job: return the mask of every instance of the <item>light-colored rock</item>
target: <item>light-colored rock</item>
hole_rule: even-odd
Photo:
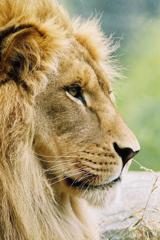
[[[119,198],[109,211],[107,208],[107,212],[104,208],[101,212],[102,216],[102,220],[100,226],[103,233],[108,231],[128,228],[132,227],[140,221],[150,227],[154,229],[160,229],[160,173],[144,172],[129,172],[121,184],[121,193]]]

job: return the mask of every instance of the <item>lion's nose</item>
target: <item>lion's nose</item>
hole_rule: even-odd
[[[117,153],[121,158],[123,163],[123,168],[127,162],[136,155],[139,151],[140,150],[135,151],[132,149],[127,147],[125,148],[120,148],[117,143],[113,143],[114,148]]]

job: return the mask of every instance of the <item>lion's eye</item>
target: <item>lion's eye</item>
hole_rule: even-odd
[[[108,93],[110,96],[113,92],[112,89],[109,89]]]
[[[65,87],[65,91],[67,92],[73,97],[79,100],[85,105],[86,105],[86,103],[85,99],[83,95],[83,91],[81,87],[82,86],[77,85],[79,84],[75,84],[73,85],[67,86]]]

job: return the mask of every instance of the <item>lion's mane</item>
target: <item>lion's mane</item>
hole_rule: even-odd
[[[46,74],[51,67],[54,71],[53,61],[52,57],[55,56],[56,52],[61,46],[65,44],[63,31],[55,22],[55,13],[57,6],[47,1],[41,1],[1,0],[0,5],[1,12],[0,15],[0,108],[0,239],[3,240],[29,240],[33,239],[37,240],[44,239],[64,239],[71,238],[65,234],[65,227],[57,210],[53,192],[41,170],[32,151],[33,138],[34,132],[34,120],[33,107],[34,97],[46,83],[45,72]],[[18,74],[22,76],[28,83],[21,83]],[[25,43],[21,44],[22,39]],[[60,14],[58,10],[56,15]],[[14,44],[14,49],[11,45]],[[52,61],[52,67],[50,66]]]

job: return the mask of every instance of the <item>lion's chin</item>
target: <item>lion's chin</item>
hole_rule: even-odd
[[[119,186],[117,185],[112,188],[109,188],[105,190],[101,191],[102,190],[88,191],[87,193],[83,194],[83,198],[91,205],[97,207],[103,207],[107,205],[110,206],[116,198],[119,192],[119,190],[118,192]]]
[[[97,207],[104,207],[107,203],[108,207],[116,198],[119,192],[119,184],[120,180],[118,177],[115,182],[114,180],[112,183],[98,186],[90,186],[89,188],[87,185],[85,189],[85,186],[81,187],[77,184],[74,185],[74,182],[71,181],[71,179],[66,179],[64,184],[65,186],[66,191],[73,195],[77,196],[84,199],[91,205]]]

